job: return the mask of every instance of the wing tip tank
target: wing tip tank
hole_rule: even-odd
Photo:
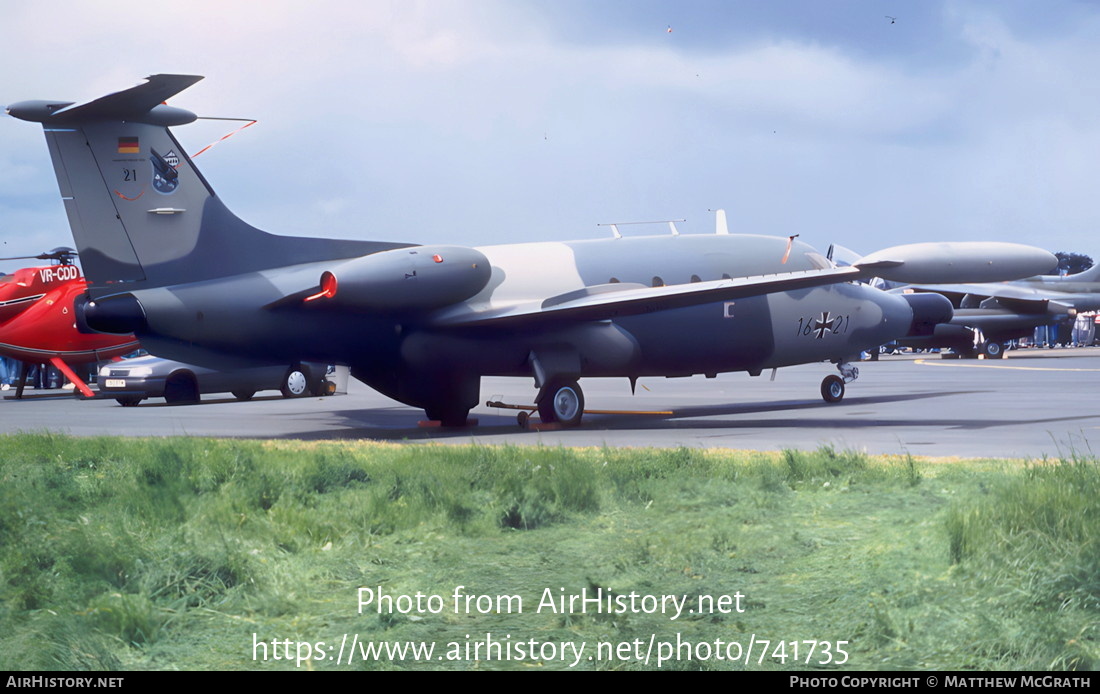
[[[1008,242],[931,242],[897,246],[873,253],[859,260],[856,265],[862,268],[875,269],[880,276],[891,281],[915,283],[988,282],[1013,280],[1038,275],[1051,270],[1059,262],[1052,253],[1036,247]]]

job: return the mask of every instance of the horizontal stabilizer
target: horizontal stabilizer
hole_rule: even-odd
[[[201,80],[202,76],[188,75],[158,74],[147,77],[145,83],[80,104],[69,106],[56,112],[54,117],[77,118],[81,120],[106,119],[125,119],[134,114],[143,114]]]
[[[189,75],[157,74],[147,78],[145,83],[83,103],[34,101],[12,104],[6,111],[14,117],[39,123],[69,124],[107,120],[132,121],[144,121],[147,114],[157,108],[156,124],[169,125],[182,124],[194,120],[194,115],[187,111],[162,106],[166,100],[201,80],[202,76]]]

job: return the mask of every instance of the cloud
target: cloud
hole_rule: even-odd
[[[1029,11],[1045,16],[1029,23],[1026,5],[933,2],[890,27],[859,2],[816,31],[790,12],[731,2],[685,8],[683,17],[650,2],[639,9],[556,5],[551,23],[544,5],[512,2],[424,2],[217,3],[204,1],[168,6],[104,2],[59,13],[36,3],[17,4],[0,33],[11,55],[34,56],[0,85],[0,100],[52,97],[86,99],[124,87],[155,71],[190,72],[209,77],[172,101],[201,114],[258,118],[260,123],[208,153],[198,163],[226,203],[251,222],[275,232],[470,244],[597,235],[596,222],[688,216],[683,232],[708,232],[714,227],[707,208],[727,206],[735,230],[782,234],[797,233],[823,247],[833,240],[863,249],[928,237],[1000,237],[1026,242],[1036,234],[1067,249],[1096,252],[1084,234],[1100,220],[1089,189],[1098,165],[1090,155],[1100,136],[1094,119],[1100,100],[1094,75],[1100,14],[1057,3]],[[18,198],[59,204],[40,135],[21,122],[0,126],[0,207],[18,208]],[[208,122],[178,129],[177,134],[192,153],[236,125]],[[43,220],[57,221],[56,211],[43,209]],[[674,13],[653,28],[654,16]]]

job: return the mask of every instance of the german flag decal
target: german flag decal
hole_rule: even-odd
[[[136,154],[140,153],[139,138],[135,136],[120,136],[118,139],[118,148],[117,150],[119,154]]]

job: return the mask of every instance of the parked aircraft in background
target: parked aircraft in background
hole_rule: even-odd
[[[148,352],[213,368],[280,363],[301,359],[350,365],[353,375],[388,396],[423,410],[446,425],[462,425],[477,402],[483,374],[533,378],[540,418],[569,426],[579,423],[585,404],[578,380],[585,377],[685,376],[743,370],[756,375],[769,368],[832,360],[842,373],[824,378],[821,390],[825,400],[838,401],[858,372],[848,361],[863,351],[908,334],[920,334],[951,318],[950,303],[936,295],[896,296],[852,281],[877,276],[904,282],[990,281],[1030,276],[1054,268],[1057,259],[1045,251],[1015,244],[940,243],[903,246],[871,254],[849,267],[838,267],[796,239],[719,233],[470,247],[275,236],[255,229],[229,212],[167,129],[194,121],[196,114],[161,103],[200,80],[199,76],[153,75],[144,84],[84,103],[36,101],[10,105],[9,115],[43,125],[73,233],[88,277],[90,300],[76,307],[86,325],[105,332],[136,333]]]
[[[917,347],[950,347],[962,356],[971,358],[983,353],[988,358],[1003,358],[1005,344],[1010,340],[1032,336],[1035,327],[1072,323],[1078,313],[1100,310],[1100,265],[1094,265],[1080,273],[1064,276],[1037,276],[1013,282],[913,285],[896,291],[915,293],[938,293],[951,300],[955,309],[951,322],[936,327],[932,335],[900,341],[905,345]]]
[[[107,359],[134,351],[139,345],[133,335],[84,334],[75,325],[74,300],[86,292],[86,283],[74,261],[75,252],[67,248],[59,248],[36,256],[0,259],[5,260],[35,259],[54,261],[51,265],[24,268],[0,277],[0,355],[18,360],[22,366],[16,380],[16,397],[22,397],[26,364],[49,363],[58,368],[85,396],[92,397],[92,392],[70,367]]]

